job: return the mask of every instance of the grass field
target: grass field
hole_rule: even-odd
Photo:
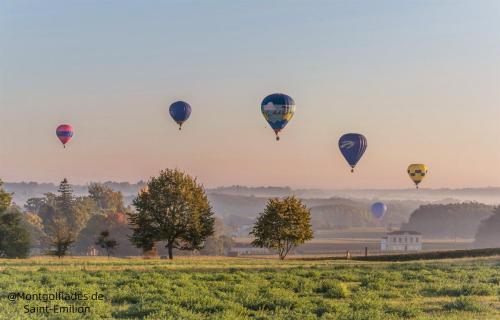
[[[500,256],[485,258],[408,262],[365,262],[320,260],[316,261],[237,258],[179,258],[172,261],[164,260],[85,258],[35,258],[23,260],[0,260],[0,319],[196,319],[436,319],[500,319]],[[23,299],[21,294],[10,296],[17,292],[25,294]]]

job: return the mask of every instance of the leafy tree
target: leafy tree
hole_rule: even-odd
[[[89,195],[95,202],[98,208],[99,209],[105,211],[109,210],[113,212],[124,212],[125,208],[123,202],[123,196],[121,192],[115,191],[109,187],[99,183],[91,183],[88,188]]]
[[[54,216],[58,214],[63,216],[72,232],[76,234],[84,227],[91,216],[97,212],[96,203],[89,197],[81,197],[75,198],[71,186],[65,177],[61,182],[58,189],[58,193],[53,201],[49,198],[50,194],[47,194],[46,203],[52,208],[45,208],[48,213],[50,213],[52,221]]]
[[[49,253],[57,256],[60,258],[66,255],[71,245],[74,243],[75,239],[74,234],[70,227],[66,218],[62,216],[56,216],[53,220],[48,229],[48,235],[50,239],[50,244],[52,249]]]
[[[96,242],[96,245],[98,245],[105,250],[108,257],[109,258],[112,253],[113,253],[114,249],[118,244],[116,240],[111,238],[110,239],[110,234],[108,230],[103,230],[100,234]]]
[[[482,220],[492,215],[493,207],[491,206],[475,202],[462,202],[464,203],[440,204],[436,204],[422,205],[412,213],[407,224],[402,225],[402,230],[412,230],[417,231],[428,237],[437,238],[453,238],[457,237],[466,238],[473,238]]]
[[[139,247],[144,248],[149,245],[152,249],[157,241],[165,241],[168,251],[169,259],[173,259],[173,249],[187,250],[202,249],[205,239],[213,233],[214,223],[213,212],[203,188],[197,181],[179,170],[166,169],[160,172],[160,176],[152,178],[148,181],[146,190],[138,194],[133,203],[138,211],[129,214],[133,233],[131,240]]]
[[[4,190],[2,186],[3,184],[2,180],[0,180],[0,213],[2,213],[10,207],[12,200],[12,195]]]
[[[29,212],[23,213],[23,224],[28,232],[31,240],[31,244],[32,248],[37,253],[45,252],[48,248],[49,240],[45,232],[43,221],[40,216],[35,213]]]
[[[97,208],[96,204],[92,198],[87,196],[79,197],[74,199],[73,206],[73,214],[71,218],[72,222],[71,224],[75,231],[78,232],[86,226],[90,218],[99,212]]]
[[[39,208],[38,213],[43,222],[44,227],[45,226],[49,225],[55,216],[57,211],[56,209],[57,205],[56,200],[57,196],[55,194],[51,193],[47,193],[45,194],[44,195],[44,204]]]
[[[74,215],[73,209],[74,199],[73,192],[71,186],[65,177],[61,182],[58,189],[58,193],[56,200],[57,206],[57,210],[65,216],[70,217]]]
[[[24,206],[25,210],[28,212],[34,213],[38,214],[43,207],[46,203],[45,198],[42,198],[35,197],[27,199],[26,203]]]
[[[85,227],[80,232],[72,250],[79,254],[85,255],[90,248],[95,248],[95,244],[99,236],[99,231],[105,229],[110,232],[120,245],[114,249],[114,255],[119,256],[130,256],[139,255],[140,251],[130,242],[130,237],[132,232],[129,227],[127,216],[123,213],[109,213],[105,214],[99,214],[92,216]]]
[[[30,238],[29,233],[22,223],[22,216],[20,211],[15,208],[11,208],[0,214],[0,256],[11,258],[25,258],[29,255],[30,245]]]
[[[482,221],[478,228],[477,232],[475,236],[475,241],[474,246],[478,248],[491,248],[500,247],[500,205],[494,209],[493,215]]]
[[[256,238],[252,241],[252,245],[277,250],[281,260],[283,260],[293,247],[303,243],[308,240],[312,239],[313,234],[310,222],[311,218],[310,210],[298,199],[293,196],[281,199],[277,198],[270,198],[264,211],[260,214],[250,234]]]
[[[23,224],[21,214],[18,208],[14,206],[11,206],[12,196],[2,188],[2,182],[0,179],[0,256],[11,258],[24,258],[28,256],[30,247],[30,239],[29,234]]]

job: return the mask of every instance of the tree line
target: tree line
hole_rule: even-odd
[[[122,193],[100,183],[91,183],[88,187],[88,195],[75,196],[67,179],[62,180],[56,193],[47,193],[42,197],[28,199],[23,210],[12,203],[12,195],[4,191],[0,184],[0,257],[28,257],[31,249],[36,248],[35,254],[46,254],[62,257],[70,252],[79,255],[112,255],[127,256],[167,254],[171,260],[175,253],[186,252],[223,256],[234,243],[232,238],[224,235],[224,225],[221,219],[216,218],[203,186],[187,174],[178,170],[165,169],[156,177],[151,178],[135,198],[132,206],[124,206]],[[500,209],[477,203],[462,203],[443,205],[423,205],[413,212],[408,222],[403,228],[422,232],[426,236],[449,236],[476,237],[476,246],[500,246]],[[270,198],[264,209],[258,216],[250,234],[253,238],[252,245],[272,249],[282,260],[297,246],[313,238],[311,211],[299,198],[292,197]]]
[[[67,179],[62,180],[56,193],[47,193],[42,197],[35,197],[27,200],[23,210],[12,203],[12,195],[4,191],[0,184],[0,255],[4,257],[27,257],[33,247],[38,250],[37,254],[46,254],[62,257],[71,251],[81,255],[93,255],[97,253],[107,255],[155,255],[164,248],[171,260],[175,251],[197,251],[203,254],[221,255],[234,244],[233,240],[223,234],[223,222],[217,218],[209,202],[203,186],[187,174],[178,170],[167,169],[160,172],[159,176],[151,178],[135,198],[131,207],[124,207],[122,194],[102,184],[92,182],[88,187],[88,195],[75,197]],[[276,251],[281,259],[285,258],[292,248],[312,238],[310,211],[300,200],[294,197],[270,199],[264,211],[260,215],[251,233],[254,237],[253,245],[268,248]]]

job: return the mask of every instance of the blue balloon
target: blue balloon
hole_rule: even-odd
[[[179,130],[181,130],[181,127],[184,122],[188,119],[191,113],[191,106],[187,103],[183,101],[176,101],[170,105],[169,111],[171,116],[179,125]]]
[[[375,218],[380,219],[382,219],[385,214],[387,210],[387,205],[381,202],[377,202],[371,205],[371,211]]]
[[[261,104],[261,111],[266,120],[274,131],[276,135],[276,139],[279,140],[279,133],[287,124],[292,118],[294,114],[295,110],[295,103],[293,99],[289,96],[285,94],[280,93],[277,93],[266,96]]]
[[[351,168],[351,172],[353,172],[356,165],[364,153],[367,147],[367,140],[362,134],[354,133],[343,134],[339,140],[339,147],[342,154],[347,161]]]

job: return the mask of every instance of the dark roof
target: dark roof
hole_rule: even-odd
[[[406,234],[417,235],[421,235],[421,233],[414,231],[409,231],[401,230],[399,231],[393,231],[386,234],[389,235],[402,235]]]

